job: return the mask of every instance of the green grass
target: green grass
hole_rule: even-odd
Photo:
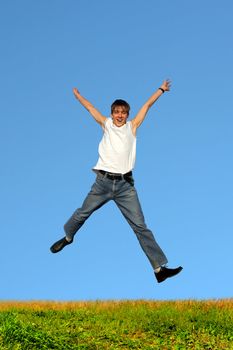
[[[57,349],[61,350],[78,349],[82,350],[133,349],[153,349],[164,350],[173,349],[224,350],[233,349],[233,300],[221,300],[217,301],[171,301],[167,302],[145,301],[97,302],[69,302],[65,303],[47,302],[4,302],[0,303],[0,349],[24,350],[43,349]]]

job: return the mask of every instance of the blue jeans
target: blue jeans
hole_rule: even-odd
[[[151,231],[146,226],[143,214],[136,190],[133,184],[133,178],[128,179],[114,180],[110,179],[105,175],[98,173],[95,182],[83,203],[82,207],[76,210],[64,226],[66,236],[69,240],[73,240],[74,236],[91,214],[110,200],[114,201],[129,224],[135,233],[142,248],[154,269],[162,265],[167,263],[167,258],[157,243]]]

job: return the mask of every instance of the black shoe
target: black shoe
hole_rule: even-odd
[[[155,276],[157,280],[158,283],[160,283],[166,280],[167,278],[172,277],[178,274],[183,268],[180,266],[177,268],[172,269],[161,266],[161,268],[159,272],[155,272]]]
[[[50,247],[50,251],[53,253],[56,253],[60,251],[67,245],[71,244],[73,241],[74,240],[70,241],[68,241],[67,242],[66,237],[65,237],[61,239],[56,242]]]

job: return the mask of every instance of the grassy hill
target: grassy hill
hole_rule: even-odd
[[[228,300],[192,301],[146,301],[70,302],[0,302],[0,349],[20,350],[49,349],[70,350],[68,349],[92,350],[145,349],[166,350],[173,349],[177,350],[196,349],[224,350],[233,349],[233,299]]]

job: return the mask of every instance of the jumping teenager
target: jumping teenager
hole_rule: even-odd
[[[139,199],[134,185],[133,172],[136,156],[136,136],[137,130],[144,120],[150,108],[158,99],[162,95],[170,90],[170,81],[166,79],[141,108],[137,114],[132,120],[128,121],[130,106],[126,101],[119,99],[113,102],[111,106],[111,118],[107,118],[100,113],[87,99],[82,96],[78,90],[74,87],[73,92],[78,101],[86,108],[94,119],[103,128],[103,136],[99,146],[99,157],[97,162],[93,169],[96,174],[96,179],[81,207],[76,210],[64,226],[65,236],[53,244],[50,249],[52,253],[58,253],[66,246],[72,243],[77,232],[93,212],[100,208],[110,200],[114,201],[129,224],[134,232],[153,269],[158,283],[162,282],[169,277],[175,276],[182,270],[181,266],[174,268],[169,268],[165,266],[168,261],[164,253],[156,241],[153,234],[146,225]]]

